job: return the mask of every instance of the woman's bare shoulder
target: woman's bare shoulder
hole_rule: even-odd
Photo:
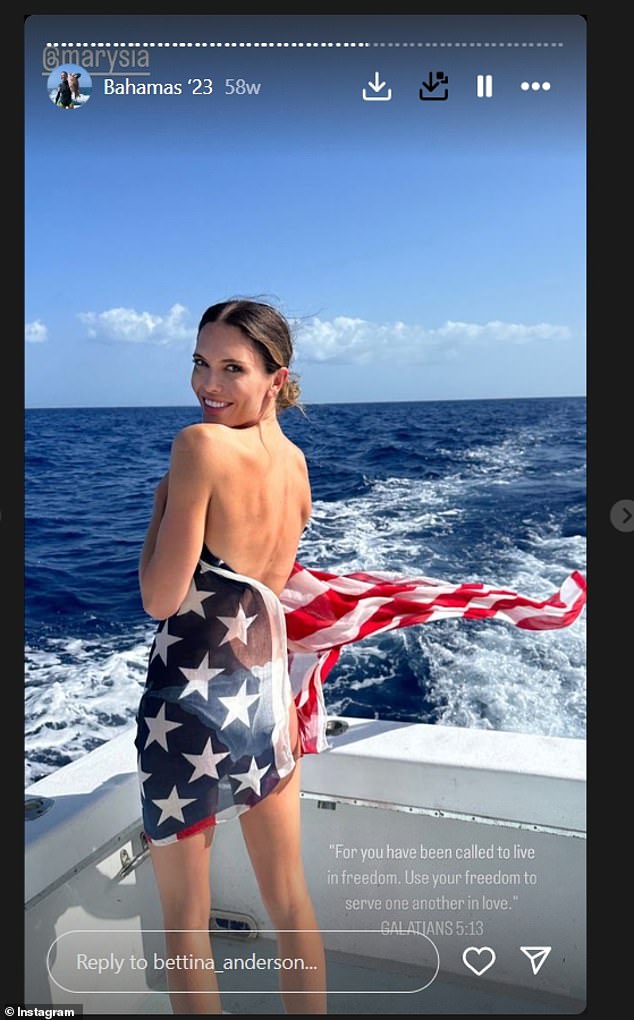
[[[195,423],[182,428],[175,438],[174,444],[187,449],[194,453],[198,453],[202,456],[210,454],[214,451],[221,452],[231,446],[231,434],[233,430],[219,423]]]
[[[248,432],[230,428],[220,423],[195,423],[182,429],[175,438],[175,444],[179,447],[187,450],[194,456],[218,463],[226,454],[233,458],[242,453],[247,460],[254,456],[253,436],[248,436]],[[303,450],[282,433],[279,437],[279,451],[286,454],[295,461],[298,470],[308,479],[308,471],[306,459]]]
[[[289,451],[297,460],[299,464],[307,474],[308,472],[306,458],[303,450],[286,436],[285,435],[285,440],[288,446]]]

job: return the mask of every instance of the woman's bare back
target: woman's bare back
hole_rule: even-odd
[[[284,434],[279,426],[266,430],[256,426],[246,429],[234,429],[210,425],[210,454],[213,458],[213,482],[205,530],[206,547],[237,572],[262,582],[279,596],[284,587],[296,558],[298,544],[311,512],[310,485],[304,455]]]

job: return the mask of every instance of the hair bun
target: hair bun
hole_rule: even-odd
[[[300,389],[298,377],[295,373],[289,373],[278,394],[276,400],[276,405],[279,412],[292,406],[301,406],[300,401]]]

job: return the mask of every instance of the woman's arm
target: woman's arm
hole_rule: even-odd
[[[176,612],[186,597],[203,546],[208,506],[212,489],[213,460],[210,454],[212,447],[208,430],[202,432],[199,424],[182,429],[173,442],[169,473],[161,480],[156,489],[153,512],[140,558],[139,577],[143,606],[146,612],[156,619],[164,619]]]
[[[144,543],[140,556],[138,576],[140,585],[146,567],[154,551],[159,528],[165,509],[167,498],[169,479],[169,470],[159,482],[155,491],[152,517],[149,524]]]

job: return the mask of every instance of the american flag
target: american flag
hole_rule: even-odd
[[[478,620],[496,618],[526,630],[556,629],[569,626],[577,619],[586,602],[586,580],[580,572],[574,571],[566,578],[558,591],[546,599],[537,600],[507,589],[497,588],[480,582],[456,583],[421,577],[404,577],[391,574],[359,572],[340,575],[305,567],[296,562],[280,599],[285,612],[289,673],[299,721],[302,753],[318,753],[328,746],[325,736],[326,711],[322,691],[323,682],[338,660],[342,647],[372,634],[443,619],[457,618]]]

